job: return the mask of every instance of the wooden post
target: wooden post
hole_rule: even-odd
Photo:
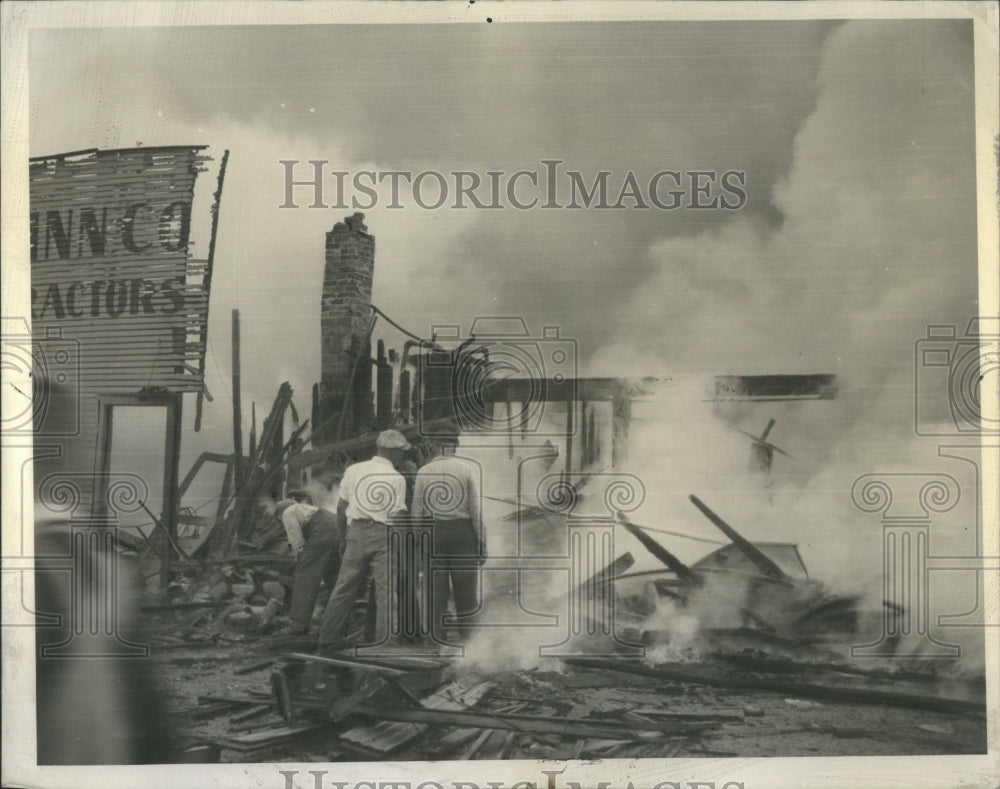
[[[261,465],[264,454],[273,444],[275,434],[292,397],[292,387],[286,382],[281,385],[270,414],[265,420],[256,453],[250,460],[248,471],[241,486],[236,493],[236,503],[223,530],[216,530],[213,536],[219,535],[215,542],[216,552],[227,553],[235,548],[240,532],[247,509],[261,489],[261,479],[265,474]]]
[[[223,154],[220,164],[217,181],[217,188],[213,196],[214,201],[211,210],[211,230],[203,286],[205,293],[210,293],[213,269],[219,217],[219,212],[225,174],[230,151],[226,149]],[[205,363],[208,334],[208,317],[207,311],[201,325],[200,340],[201,351],[199,362],[199,375],[203,384],[197,394],[194,428],[195,432],[200,432],[203,403],[206,391],[204,385]]]
[[[392,410],[393,388],[393,370],[386,357],[384,341],[379,339],[377,345],[376,366],[376,424],[378,430],[384,430],[393,427],[394,423]]]
[[[182,394],[174,393],[169,396],[167,404],[164,480],[164,501],[162,514],[164,535],[163,546],[164,550],[160,553],[161,562],[160,577],[160,588],[165,589],[169,583],[169,572],[171,561],[175,555],[174,549],[177,539],[177,517],[180,504],[179,469],[181,438]]]
[[[316,440],[316,444],[323,442],[323,437],[319,432],[323,425],[323,421],[320,409],[320,392],[318,383],[314,383],[312,389],[311,422],[314,427],[313,436]]]
[[[240,490],[244,477],[244,469],[242,435],[241,390],[240,349],[240,318],[238,309],[232,309],[232,381],[233,415],[234,464],[235,472],[235,490]]]
[[[404,423],[408,424],[413,420],[413,416],[411,412],[411,405],[410,370],[404,369],[400,372],[399,381],[399,409]]]
[[[113,404],[102,404],[99,424],[98,463],[97,467],[100,473],[95,476],[91,492],[92,501],[95,517],[105,517],[109,514],[106,495],[107,475],[111,468],[110,463],[113,434]]]
[[[255,457],[257,444],[256,421],[255,401],[251,403],[251,425],[249,439],[249,446],[248,457],[251,458]]]

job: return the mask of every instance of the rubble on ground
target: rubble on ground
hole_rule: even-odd
[[[941,677],[911,669],[900,679],[888,672],[864,671],[848,663],[811,664],[755,652],[658,665],[645,661],[583,657],[545,662],[533,670],[484,674],[466,668],[462,660],[414,656],[401,648],[383,650],[378,657],[361,658],[348,649],[331,658],[280,649],[264,639],[255,645],[225,646],[231,656],[214,663],[200,659],[167,658],[163,663],[186,679],[181,684],[189,695],[181,713],[192,745],[207,747],[227,760],[336,761],[411,760],[648,758],[849,753],[856,754],[973,753],[985,749],[985,713],[981,678],[952,680],[943,696]],[[184,683],[214,675],[221,690],[207,693]]]

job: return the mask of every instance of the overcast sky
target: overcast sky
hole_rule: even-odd
[[[499,211],[378,207],[365,213],[377,241],[375,303],[421,335],[435,323],[467,323],[477,314],[524,314],[533,330],[552,322],[580,343],[584,363],[613,341],[700,372],[831,370],[855,343],[891,345],[893,331],[909,344],[923,322],[962,321],[976,299],[971,23],[965,21],[811,22],[260,27],[113,29],[34,32],[30,43],[31,153],[200,142],[232,151],[222,211],[212,308],[218,327],[236,306],[258,351],[247,363],[248,383],[272,369],[271,383],[303,372],[318,377],[317,325],[324,233],[347,212],[305,208],[283,210],[283,159],[327,159],[330,169],[423,170],[538,170],[540,159],[558,158],[590,179],[600,170],[611,170],[613,183],[634,170],[643,184],[656,170],[745,170],[747,202],[742,210]],[[225,338],[213,331],[214,354],[226,355]],[[916,300],[909,315],[902,314],[900,298]]]
[[[222,203],[211,307],[207,382],[217,401],[207,409],[205,436],[185,436],[185,449],[229,447],[229,313],[242,310],[244,398],[267,410],[281,381],[292,381],[300,411],[308,415],[310,385],[319,378],[319,311],[325,232],[351,211],[307,208],[308,194],[297,191],[298,209],[278,209],[284,197],[282,160],[329,159],[328,170],[538,171],[541,159],[558,159],[590,180],[602,169],[617,183],[633,170],[643,184],[657,170],[744,171],[747,200],[741,210],[461,210],[386,209],[387,193],[365,219],[376,240],[374,302],[413,332],[426,335],[436,323],[468,325],[476,315],[523,315],[534,332],[551,323],[579,342],[581,365],[587,373],[703,377],[724,373],[837,373],[842,397],[824,411],[782,412],[787,447],[810,459],[799,476],[817,482],[826,468],[844,472],[824,482],[842,493],[852,474],[935,455],[913,437],[914,344],[929,323],[965,325],[977,306],[972,22],[936,21],[601,23],[33,30],[30,49],[30,127],[32,156],[73,150],[196,143],[232,150]],[[741,427],[762,429],[767,413],[733,415]],[[403,345],[400,336],[387,331],[390,347]]]

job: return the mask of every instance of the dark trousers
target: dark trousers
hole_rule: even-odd
[[[474,615],[478,608],[478,568],[474,563],[479,551],[478,538],[470,519],[435,520],[433,529],[431,565],[432,585],[432,616],[431,629],[435,640],[445,641],[442,618],[446,614],[450,590],[454,597],[460,637],[464,639],[471,635],[471,628],[474,624]]]
[[[425,558],[419,541],[408,541],[404,539],[398,566],[399,571],[396,580],[396,588],[399,634],[404,640],[413,641],[421,637],[421,603],[418,589],[420,569]]]
[[[341,565],[340,546],[341,541],[335,515],[321,508],[304,526],[305,545],[298,558],[294,574],[290,614],[294,626],[307,630],[310,623],[321,583],[325,583],[330,592],[334,589]]]

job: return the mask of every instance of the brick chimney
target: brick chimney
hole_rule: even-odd
[[[370,304],[374,264],[374,237],[368,233],[363,213],[356,213],[335,224],[326,237],[326,258],[321,306],[321,377],[314,426],[321,444],[335,440],[341,411],[346,399],[347,405],[341,439],[369,430],[372,421],[370,343],[366,338],[371,316]],[[352,366],[354,366],[354,380],[350,381]]]

